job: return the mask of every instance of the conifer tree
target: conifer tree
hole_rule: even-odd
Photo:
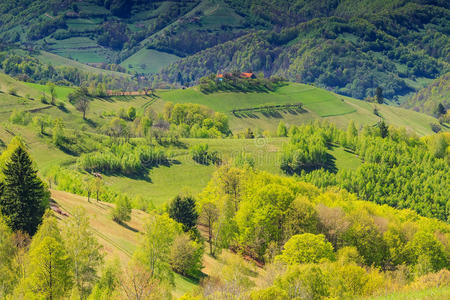
[[[8,224],[13,231],[20,230],[24,231],[32,235],[36,232],[37,228],[41,221],[47,205],[48,193],[43,183],[37,176],[37,171],[33,168],[31,159],[22,146],[18,146],[11,155],[10,161],[6,163],[3,172],[4,176],[4,180],[0,189],[0,213],[5,217]]]
[[[198,216],[196,209],[195,199],[189,196],[183,197],[185,196],[178,196],[170,203],[169,210],[169,216],[176,221],[182,224],[184,231],[188,231],[194,227],[195,227],[197,222]]]

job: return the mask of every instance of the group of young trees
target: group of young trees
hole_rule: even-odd
[[[213,74],[203,77],[199,80],[200,84],[200,90],[204,93],[211,93],[220,91],[237,92],[266,92],[273,91],[283,85],[284,80],[278,77],[264,78],[264,74],[252,75],[256,78],[242,78],[242,73],[238,71],[233,71],[233,72],[219,75],[221,76]]]
[[[216,255],[224,248],[229,248],[266,264],[267,273],[276,270],[270,283],[264,286],[252,285],[242,289],[234,288],[223,279],[214,278],[222,284],[208,285],[201,291],[203,295],[226,296],[254,295],[254,299],[267,299],[268,295],[276,295],[281,299],[288,299],[297,296],[314,298],[327,297],[353,297],[373,295],[381,290],[387,291],[395,285],[405,285],[421,276],[448,268],[450,263],[448,243],[449,224],[433,219],[421,217],[411,210],[400,210],[360,200],[346,191],[334,188],[323,191],[308,183],[301,182],[296,179],[273,175],[251,169],[239,169],[225,165],[216,171],[211,181],[199,196],[199,223],[208,228],[208,242],[211,254]],[[399,275],[405,278],[398,282]]]
[[[164,149],[155,147],[142,143],[138,144],[124,143],[117,143],[113,141],[109,148],[104,148],[96,152],[83,154],[77,159],[78,167],[89,172],[99,172],[115,174],[132,175],[142,175],[143,171],[158,165],[169,163],[169,158]]]
[[[340,130],[333,125],[326,123],[317,123],[298,127],[292,126],[289,130],[290,142],[285,148],[281,158],[281,169],[289,174],[298,174],[303,180],[311,182],[320,187],[338,186],[356,194],[362,199],[399,208],[410,208],[425,216],[436,217],[442,220],[448,220],[447,200],[450,196],[448,182],[449,167],[448,160],[448,135],[442,134],[420,139],[408,134],[403,130],[390,127],[382,120],[375,126],[365,126],[359,131],[352,121],[346,131]],[[333,145],[339,145],[358,156],[364,162],[355,170],[338,170],[330,164],[330,155],[326,150]]]
[[[69,86],[78,86],[87,85],[88,89],[90,95],[99,97],[106,96],[107,90],[119,90],[121,91],[136,90],[147,87],[151,85],[146,79],[142,79],[136,80],[124,74],[120,75],[116,74],[92,73],[83,71],[75,67],[67,66],[54,66],[42,63],[40,60],[32,56],[24,55],[9,51],[0,51],[0,67],[3,72],[22,81],[44,84],[51,82],[58,85]]]

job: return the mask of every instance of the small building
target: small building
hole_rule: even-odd
[[[241,73],[240,76],[241,78],[248,79],[256,79],[256,75],[254,73],[248,72],[250,73]]]

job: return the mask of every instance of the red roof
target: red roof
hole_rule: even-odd
[[[255,76],[254,73],[241,73],[241,77],[246,78],[251,78]]]

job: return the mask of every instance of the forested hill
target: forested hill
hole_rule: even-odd
[[[448,1],[406,0],[383,1],[335,0],[216,0],[160,1],[127,0],[45,1],[27,0],[13,1],[0,1],[0,41],[30,49],[44,50],[85,63],[96,64],[120,64],[120,70],[152,77],[155,83],[166,82],[190,86],[207,74],[232,70],[264,72],[266,76],[279,75],[293,81],[315,84],[342,94],[362,99],[373,94],[377,86],[383,87],[385,97],[395,100],[397,96],[415,92],[449,71],[450,47],[449,31],[450,14]]]
[[[320,4],[314,2],[297,1],[302,4],[289,6],[289,1],[270,1],[269,8],[263,0],[261,5],[255,5],[248,9],[249,14],[254,13],[267,22],[274,25],[274,30],[261,30],[206,50],[187,58],[164,69],[161,75],[163,80],[178,81],[183,84],[189,83],[206,74],[220,70],[245,69],[263,72],[267,75],[280,75],[294,81],[313,83],[345,95],[360,98],[372,95],[377,86],[382,86],[388,99],[414,91],[429,79],[438,77],[449,68],[449,39],[448,35],[450,11],[437,3],[433,5],[414,3],[409,1],[335,1],[321,2],[324,7],[317,8]]]
[[[443,113],[450,108],[450,73],[448,73],[435,80],[429,85],[425,88],[422,89],[411,97],[405,104],[406,107],[414,109],[414,110],[424,112],[430,115],[438,116]],[[440,103],[442,107],[440,109]]]

